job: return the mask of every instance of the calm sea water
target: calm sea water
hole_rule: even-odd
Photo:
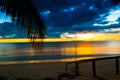
[[[35,51],[31,48],[30,48],[28,43],[0,43],[0,62],[14,61],[18,61],[35,60],[49,60],[53,59],[51,60],[61,59],[65,59],[81,57],[86,57],[93,56],[91,57],[95,56],[93,57],[100,56],[113,56],[120,55],[120,41],[86,41],[82,42],[84,41],[80,41],[78,42],[59,42],[49,43],[45,43],[44,48],[43,47],[42,52],[33,52]]]

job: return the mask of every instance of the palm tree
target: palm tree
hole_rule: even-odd
[[[0,7],[1,11],[5,12],[6,14],[11,16],[13,21],[17,23],[16,24],[20,25],[23,30],[24,28],[27,33],[29,39],[30,37],[30,42],[33,48],[41,50],[43,43],[43,38],[45,38],[45,27],[44,22],[41,15],[40,15],[38,10],[36,8],[34,2],[34,0],[0,0]],[[112,0],[114,4],[119,4],[120,2],[119,0]],[[35,42],[35,39],[37,39],[40,38],[40,41],[39,42]]]
[[[39,12],[36,8],[33,0],[0,0],[0,5],[1,11],[6,13],[6,14],[11,16],[13,21],[18,25],[20,25],[21,29],[24,29],[27,34],[28,38],[30,38],[30,42],[33,48],[34,47],[36,49],[37,49],[41,50],[43,43],[43,38],[45,38],[45,27],[43,19]],[[35,39],[39,39],[40,40],[39,42],[35,42]]]

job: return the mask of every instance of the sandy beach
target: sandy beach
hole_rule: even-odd
[[[35,63],[29,64],[22,64],[6,65],[0,65],[0,76],[3,76],[8,78],[8,80],[18,80],[18,78],[23,78],[27,80],[29,78],[31,80],[41,80],[47,77],[50,77],[56,80],[57,80],[58,76],[63,73],[69,73],[73,75],[74,75],[75,70],[75,66],[74,64],[70,64],[68,67],[68,71],[65,70],[65,64],[67,63],[61,62],[56,62],[52,63],[41,63],[33,64]],[[120,80],[120,75],[116,75],[115,72],[115,60],[111,59],[112,60],[105,60],[97,61],[97,76],[101,77],[99,78],[105,78],[102,80],[106,79],[104,80]],[[91,62],[84,62],[86,63],[81,63],[79,69],[80,69],[79,72],[80,75],[77,77],[71,80],[100,80],[98,79],[93,77],[92,75],[92,71]]]

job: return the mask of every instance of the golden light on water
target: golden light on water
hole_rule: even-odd
[[[73,57],[67,59],[67,58],[51,60],[33,60],[17,61],[4,62],[0,63],[1,64],[17,64],[30,63],[34,63],[57,62],[68,62],[72,61],[88,59],[98,57],[94,55],[109,54],[107,55],[111,54],[111,55],[115,54],[119,54],[120,52],[120,46],[119,48],[120,42],[118,41],[113,41],[116,40],[120,40],[119,34],[105,34],[107,35],[99,34],[86,34],[81,36],[81,35],[76,38],[48,38],[44,39],[44,42],[52,42],[48,45],[50,46],[46,45],[45,46],[40,54],[34,54],[34,50],[30,48],[23,47],[24,49],[20,48],[22,49],[17,48],[16,45],[11,46],[12,44],[5,46],[1,45],[1,54],[2,56],[7,55],[7,57],[19,57],[24,56],[29,57],[29,56],[33,57],[42,56],[54,56],[58,55],[67,56],[73,56]],[[31,40],[27,39],[0,39],[0,43],[21,43],[28,42]],[[77,56],[82,56],[77,58],[76,58],[74,55]],[[59,43],[53,43],[55,42],[61,42]],[[74,41],[76,42],[73,42]],[[95,42],[92,42],[93,41]]]
[[[63,49],[62,53],[63,51],[63,54],[74,55],[87,55],[102,54],[116,54],[120,53],[120,42],[118,41],[107,41],[103,42],[105,41],[99,43],[99,41],[94,42],[88,41],[85,41],[81,42],[77,42],[73,44],[75,45],[70,45],[74,43],[69,43],[68,48],[67,45],[63,47],[62,51]]]

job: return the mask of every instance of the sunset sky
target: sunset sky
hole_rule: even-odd
[[[120,34],[120,4],[114,5],[113,4],[111,1],[112,0],[34,0],[36,8],[37,8],[42,16],[43,16],[47,30],[46,36],[50,38],[56,37],[54,38],[60,37],[61,34],[65,33],[69,33],[73,34],[78,33],[99,33],[106,34],[108,33],[112,35],[113,34]],[[22,38],[26,37],[26,34],[20,34],[24,32],[22,31],[20,31],[11,21],[10,17],[5,15],[5,14],[1,12],[0,15],[0,38]]]

